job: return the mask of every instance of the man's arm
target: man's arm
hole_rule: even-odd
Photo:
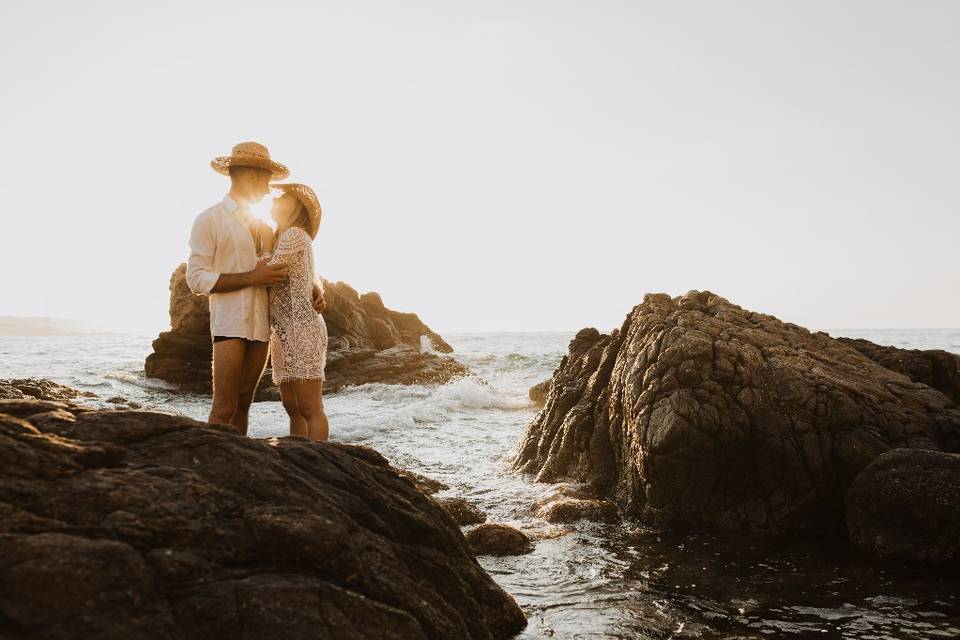
[[[288,266],[279,264],[269,264],[268,259],[262,259],[257,264],[254,270],[248,272],[234,273],[221,273],[211,289],[211,293],[224,293],[237,290],[251,286],[275,286],[281,284],[286,278],[288,274]]]

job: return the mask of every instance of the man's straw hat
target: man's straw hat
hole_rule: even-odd
[[[286,166],[271,159],[267,147],[255,142],[242,142],[234,145],[230,156],[220,156],[211,161],[211,167],[220,174],[229,175],[229,167],[234,166],[253,167],[268,170],[272,173],[272,180],[283,180],[289,176],[289,171]]]
[[[298,199],[304,206],[308,213],[311,227],[309,233],[311,237],[316,237],[322,214],[321,207],[315,192],[308,185],[293,183],[285,184],[270,184],[271,188],[279,190],[286,195],[290,195]]]

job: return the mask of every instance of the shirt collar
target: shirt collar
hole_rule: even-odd
[[[226,207],[227,211],[245,220],[249,219],[253,215],[248,206],[241,206],[228,194],[222,199],[222,204]]]

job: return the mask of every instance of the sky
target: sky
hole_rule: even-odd
[[[586,325],[611,330],[647,292],[713,291],[739,305],[811,328],[960,327],[960,2],[942,1],[527,2],[42,2],[0,4],[0,194],[4,233],[0,314],[76,318],[112,329],[153,333],[168,326],[168,275],[188,256],[187,239],[194,216],[221,199],[230,185],[208,165],[237,142],[256,139],[292,169],[291,180],[314,186],[325,212],[315,249],[318,274],[382,296],[387,307],[416,313],[436,331],[574,331]]]

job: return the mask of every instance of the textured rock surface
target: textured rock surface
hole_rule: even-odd
[[[67,401],[79,398],[94,398],[98,396],[91,392],[77,390],[67,386],[44,379],[0,379],[0,399],[18,399],[29,398],[43,400],[58,400]]]
[[[522,612],[477,563],[458,527],[440,508],[370,448],[293,439],[252,440],[181,417],[136,411],[91,411],[61,402],[30,400],[0,400],[0,637],[16,640],[31,638],[388,638],[506,638],[526,624]]]
[[[533,551],[533,545],[528,536],[516,528],[503,524],[489,523],[480,525],[468,531],[465,536],[467,541],[476,555],[486,555],[501,556],[522,555]]]
[[[469,374],[467,368],[451,357],[421,352],[421,337],[426,336],[432,350],[448,354],[453,350],[441,337],[420,321],[416,314],[398,312],[386,308],[378,294],[371,292],[360,295],[347,284],[324,282],[328,310],[323,313],[328,329],[329,341],[324,392],[332,393],[346,385],[374,382],[408,384],[441,383]],[[180,265],[170,278],[170,310],[171,330],[162,333],[153,343],[153,351],[145,361],[146,376],[178,384],[184,392],[209,394],[211,390],[211,342],[209,324],[208,299],[191,293],[185,279],[185,265]],[[258,392],[258,400],[279,400],[279,392],[265,374]]]
[[[960,455],[926,450],[899,449],[882,454],[857,476],[847,496],[847,524],[851,540],[860,547],[879,556],[922,561],[960,563]]]
[[[943,394],[875,363],[844,343],[764,314],[747,311],[710,292],[694,292],[672,299],[664,294],[651,294],[631,311],[620,328],[608,336],[587,328],[576,335],[554,378],[546,404],[531,423],[518,449],[517,468],[547,482],[568,479],[586,483],[597,494],[613,498],[625,513],[657,524],[725,527],[771,531],[822,529],[842,531],[845,494],[857,474],[880,454],[892,448],[911,447],[956,451],[960,446],[960,410]]]
[[[891,346],[881,346],[867,340],[840,337],[836,339],[851,346],[870,359],[889,369],[905,375],[914,381],[923,383],[940,391],[952,399],[955,403],[960,404],[960,355],[941,350],[929,350],[903,349]]]

